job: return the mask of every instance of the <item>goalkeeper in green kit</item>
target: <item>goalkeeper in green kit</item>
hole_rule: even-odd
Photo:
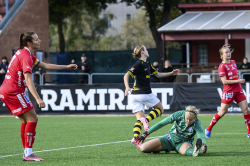
[[[200,150],[202,150],[204,154],[207,150],[206,141],[203,133],[203,129],[200,121],[197,116],[200,110],[193,106],[187,106],[184,110],[178,111],[169,116],[153,126],[148,130],[144,133],[137,136],[137,140],[143,143],[147,136],[157,130],[166,125],[174,122],[174,124],[170,130],[168,131],[166,135],[149,141],[144,143],[140,146],[140,150],[145,153],[165,151],[168,153],[171,151],[175,151],[180,154],[185,155],[197,157]],[[193,143],[196,133],[198,138],[196,141],[194,148],[193,147]]]

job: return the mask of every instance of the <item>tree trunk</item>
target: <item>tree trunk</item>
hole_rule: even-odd
[[[58,28],[59,42],[59,51],[61,52],[65,52],[65,41],[63,31],[63,21],[64,20],[60,19],[59,18],[58,22],[57,26],[58,24]]]

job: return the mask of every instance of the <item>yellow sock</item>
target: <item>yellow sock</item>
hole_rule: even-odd
[[[158,109],[155,109],[151,111],[150,112],[149,114],[146,118],[148,121],[149,122],[154,119],[158,117],[162,114],[161,110],[157,108]]]
[[[137,137],[141,132],[142,124],[140,120],[137,120],[135,124],[133,129],[134,137]]]

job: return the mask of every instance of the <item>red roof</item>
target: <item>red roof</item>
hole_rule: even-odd
[[[179,4],[178,6],[179,8],[184,10],[184,12],[187,11],[218,11],[235,10],[250,10],[250,2],[236,2],[234,3],[203,3],[183,4]]]

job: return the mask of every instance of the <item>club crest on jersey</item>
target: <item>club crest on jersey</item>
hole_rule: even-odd
[[[191,133],[193,132],[193,128],[191,127],[187,130]]]
[[[171,135],[169,134],[165,135],[165,136],[169,141],[171,139]]]
[[[134,70],[134,67],[133,67],[129,70],[132,71]]]
[[[232,98],[233,96],[233,92],[231,93],[226,93],[226,97],[228,98]]]

